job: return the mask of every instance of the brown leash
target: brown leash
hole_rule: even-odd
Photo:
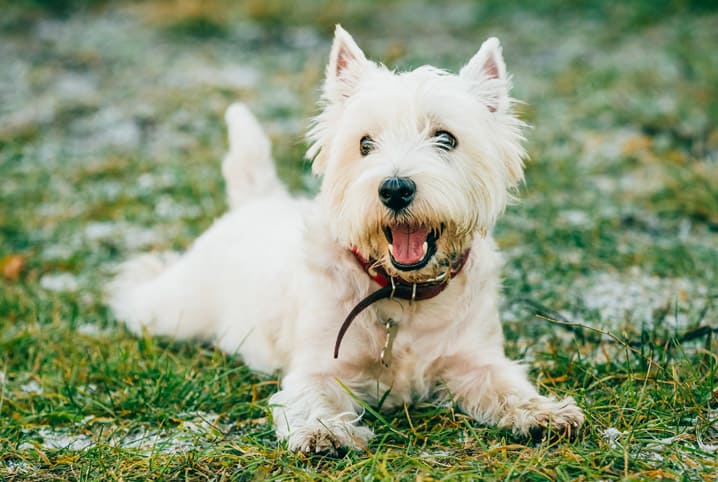
[[[463,269],[469,254],[469,249],[458,259],[457,267],[446,272],[435,280],[423,283],[409,283],[401,279],[389,276],[381,266],[375,268],[373,263],[364,259],[354,248],[352,251],[358,262],[374,281],[382,287],[360,301],[350,312],[340,327],[337,337],[334,350],[334,359],[338,358],[339,349],[344,335],[355,318],[364,310],[374,303],[383,299],[401,299],[411,301],[420,301],[432,298],[438,295],[448,286],[450,279],[456,276]]]

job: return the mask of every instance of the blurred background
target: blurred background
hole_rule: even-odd
[[[495,232],[506,257],[504,317],[510,352],[557,376],[585,404],[594,396],[635,406],[636,400],[616,393],[604,374],[645,370],[645,360],[600,337],[578,338],[535,318],[536,311],[606,330],[667,360],[675,354],[666,342],[705,325],[715,328],[718,315],[718,2],[707,0],[567,1],[467,1],[349,0],[338,2],[276,0],[74,1],[0,1],[0,419],[12,412],[12,424],[0,432],[0,454],[38,437],[26,424],[72,425],[88,413],[110,417],[117,431],[199,406],[241,421],[245,409],[258,418],[255,400],[265,400],[271,391],[239,388],[255,375],[244,372],[236,379],[235,362],[192,347],[166,353],[134,340],[113,321],[102,301],[101,290],[111,266],[137,252],[185,248],[227,208],[219,166],[226,147],[223,111],[237,98],[249,104],[271,134],[280,175],[296,193],[312,193],[319,187],[304,159],[304,135],[315,107],[335,23],[341,23],[370,57],[402,70],[430,64],[457,71],[490,35],[500,37],[521,117],[533,126],[527,133],[530,157],[520,203],[510,207]],[[696,354],[716,351],[710,337],[694,336],[683,343],[673,376],[695,377],[683,400],[669,383],[652,400],[661,399],[670,433],[684,432],[683,422],[672,417],[693,401],[694,420],[708,420],[704,439],[718,443],[714,412],[702,412],[706,399],[716,404],[715,365]],[[594,422],[626,427],[620,410],[590,414]],[[686,449],[670,461],[677,474],[689,469],[682,462],[698,449],[686,438]],[[595,472],[622,473],[623,449]],[[152,381],[169,373],[164,363],[183,375],[174,384],[156,385]],[[612,457],[597,434],[590,457]],[[205,390],[225,375],[236,391]],[[256,446],[275,443],[265,419],[263,437]],[[76,396],[77,387],[94,385],[104,389]],[[582,376],[563,376],[574,367]],[[654,467],[648,458],[637,467]]]
[[[335,23],[343,23],[370,57],[404,70],[428,63],[457,71],[487,36],[499,36],[514,82],[520,115],[534,127],[528,133],[530,158],[522,200],[498,226],[498,239],[508,255],[507,287],[509,299],[530,295],[550,302],[582,318],[637,330],[676,301],[712,300],[716,268],[716,231],[718,227],[718,15],[714,1],[561,1],[529,2],[479,1],[419,2],[399,0],[330,2],[189,0],[132,2],[28,0],[3,4],[0,22],[0,255],[5,282],[27,281],[28,297],[85,290],[85,303],[100,303],[95,291],[102,281],[102,269],[138,250],[183,248],[226,208],[219,166],[226,144],[222,112],[236,98],[248,103],[270,131],[281,175],[296,192],[314,192],[318,186],[303,158],[308,118],[317,112],[315,105]],[[687,326],[704,305],[688,303],[676,311],[674,323]],[[506,318],[522,317],[506,307]]]
[[[95,278],[98,268],[139,250],[184,247],[226,208],[219,166],[226,145],[222,112],[236,98],[248,103],[270,131],[280,174],[296,192],[314,192],[318,186],[303,158],[308,119],[317,112],[315,105],[335,23],[342,23],[370,57],[402,70],[428,63],[457,71],[489,35],[501,38],[521,117],[534,127],[527,133],[530,158],[522,201],[497,228],[501,243],[511,256],[510,288],[520,293],[546,286],[548,296],[593,270],[618,279],[628,268],[640,266],[641,296],[654,296],[658,277],[697,276],[711,282],[718,215],[718,7],[712,1],[581,1],[507,2],[502,0],[431,2],[394,0],[329,2],[189,0],[132,2],[29,0],[3,3],[0,21],[0,251],[10,278],[65,280],[75,287]],[[622,295],[627,289],[618,281],[608,298]],[[549,279],[552,270],[572,281]],[[585,289],[607,284],[588,280]]]

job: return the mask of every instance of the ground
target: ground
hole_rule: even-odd
[[[124,2],[30,0],[3,4],[0,22],[0,479],[68,480],[223,479],[585,479],[645,479],[716,480],[718,443],[718,288],[718,13],[713,2],[605,2],[594,0],[575,2],[411,2],[407,0],[323,2],[193,0]],[[307,118],[312,115],[333,28],[340,21],[372,57],[404,69],[428,63],[457,70],[490,34],[501,38],[522,116],[529,124],[527,182],[495,232],[507,258],[502,311],[509,353],[530,363],[531,376],[545,393],[574,396],[587,414],[586,428],[576,440],[528,440],[475,423],[449,405],[416,404],[388,414],[367,406],[367,422],[378,434],[366,451],[333,458],[292,454],[273,435],[266,400],[277,388],[277,378],[252,374],[241,362],[208,346],[129,335],[102,303],[101,288],[115,264],[137,252],[184,248],[227,208],[219,166],[226,144],[222,113],[234,99],[244,99],[266,124],[273,139],[280,173],[295,192],[313,192],[318,184],[302,159]]]

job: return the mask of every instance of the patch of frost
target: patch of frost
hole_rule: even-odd
[[[105,239],[111,237],[115,233],[116,229],[116,224],[109,222],[90,222],[85,228],[85,237],[89,240],[93,241]]]
[[[43,275],[40,279],[40,287],[48,291],[61,292],[68,292],[77,291],[79,288],[79,283],[77,277],[70,273],[52,273]]]
[[[617,429],[613,427],[608,427],[601,432],[602,437],[607,443],[611,448],[615,448],[619,445],[617,441],[622,434],[622,432]]]
[[[194,445],[193,441],[184,437],[180,437],[176,434],[159,432],[154,430],[148,430],[142,429],[130,433],[120,439],[115,440],[110,444],[117,447],[147,451],[169,453],[176,453],[190,450]]]
[[[104,222],[94,222],[89,224],[85,227],[84,234],[85,239],[93,243],[110,240],[119,240],[123,245],[132,250],[145,248],[160,241],[161,237],[157,231],[151,229],[124,223]]]
[[[600,312],[601,320],[610,328],[615,328],[628,321],[637,326],[643,324],[648,327],[652,326],[656,312],[667,309],[671,311],[663,320],[675,327],[684,327],[689,321],[688,310],[690,306],[702,306],[707,296],[706,286],[696,285],[687,279],[677,278],[663,278],[641,272],[638,268],[633,268],[627,273],[615,273],[603,272],[589,278],[579,279],[574,285],[575,296],[582,301],[585,307]]]
[[[450,457],[454,455],[454,454],[448,451],[442,450],[436,450],[432,452],[423,452],[419,454],[419,457],[422,458],[445,457]]]
[[[50,449],[64,449],[76,451],[80,451],[85,450],[94,445],[92,438],[84,434],[74,434],[64,431],[56,431],[49,429],[42,429],[37,433],[43,438],[42,447]]]
[[[77,327],[77,333],[88,336],[93,337],[98,337],[104,335],[104,330],[103,330],[95,324],[90,323],[86,323]]]
[[[42,394],[43,390],[41,386],[37,381],[33,380],[30,381],[20,386],[20,390],[23,392],[28,393],[33,393]]]
[[[201,214],[201,209],[196,205],[186,205],[177,203],[175,200],[168,196],[160,196],[155,205],[155,213],[162,218],[174,220],[180,219],[185,217],[190,218],[198,218]]]
[[[585,211],[573,209],[575,210],[564,210],[559,213],[559,219],[566,224],[575,227],[583,228],[591,225],[592,221],[588,214]]]
[[[16,462],[11,460],[5,463],[5,470],[8,475],[24,475],[30,473],[30,466],[27,462],[21,461]]]

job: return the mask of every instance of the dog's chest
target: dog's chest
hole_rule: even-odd
[[[421,323],[421,311],[408,303],[396,301],[388,301],[377,306],[375,313],[374,335],[382,349],[373,356],[377,361],[375,374],[378,382],[391,391],[385,403],[391,405],[398,404],[425,397],[431,392],[438,378],[438,371],[437,359],[440,353],[438,340],[431,341],[416,325]]]
[[[380,398],[385,398],[384,407],[388,408],[402,404],[427,398],[434,389],[438,380],[435,361],[427,357],[411,343],[401,343],[394,348],[390,365],[386,366],[380,362],[376,366],[375,376],[378,383]]]

